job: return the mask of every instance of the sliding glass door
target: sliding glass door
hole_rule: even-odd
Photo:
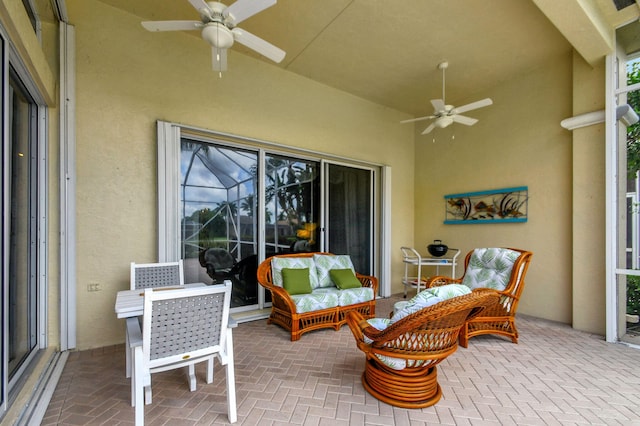
[[[232,307],[255,305],[258,300],[255,272],[257,265],[257,212],[256,200],[258,152],[206,142],[183,139],[181,144],[180,177],[180,255],[184,262],[185,282],[204,282],[209,284],[220,283],[228,279],[233,281]]]
[[[160,240],[172,245],[171,234],[178,239],[177,257],[184,259],[185,282],[218,283],[228,279],[233,282],[232,307],[235,312],[261,308],[270,302],[270,294],[265,294],[256,279],[257,266],[262,259],[280,253],[324,251],[350,255],[359,273],[374,274],[375,233],[374,216],[374,169],[325,162],[321,159],[278,151],[241,143],[181,135],[179,147],[179,185],[173,185],[168,177],[173,173],[159,168],[161,205],[165,194],[176,193],[176,201],[166,200],[166,212],[161,212]],[[175,151],[161,139],[174,134],[171,126],[159,136],[161,157]],[[172,259],[162,257],[162,253],[171,253],[172,249],[160,247],[161,261]],[[178,224],[177,232],[170,231],[172,222]],[[163,224],[162,219],[176,216],[175,222],[169,219]]]
[[[337,164],[327,164],[326,171],[326,201],[325,205],[327,221],[326,244],[327,251],[338,254],[349,254],[357,271],[364,274],[373,274],[373,238],[374,234],[373,219],[373,174],[372,170]]]

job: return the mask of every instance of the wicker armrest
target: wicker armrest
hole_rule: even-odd
[[[426,288],[434,287],[439,286],[451,284],[460,284],[462,281],[462,279],[455,279],[450,277],[444,276],[435,276],[430,278],[429,278],[426,283]]]
[[[356,277],[361,283],[363,287],[369,287],[373,289],[374,297],[377,295],[379,282],[377,278],[373,276],[364,275],[357,273],[356,272]]]

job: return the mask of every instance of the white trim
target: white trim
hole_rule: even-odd
[[[158,137],[158,256],[158,262],[172,262],[180,259],[179,247],[180,235],[180,229],[178,209],[179,198],[180,146],[181,130],[179,126],[167,122],[157,121]]]
[[[9,265],[10,239],[6,238],[5,230],[8,234],[10,227],[10,195],[9,186],[10,178],[9,167],[4,166],[10,159],[10,148],[8,143],[2,143],[2,201],[1,207],[2,211],[2,234],[0,238],[3,244],[1,252],[3,265]],[[2,326],[2,344],[0,345],[2,364],[0,368],[0,374],[2,393],[0,403],[0,417],[8,410],[9,385],[8,365],[9,339],[8,318],[6,314],[0,317],[0,322]],[[0,28],[1,61],[0,59],[0,92],[2,96],[0,100],[2,104],[0,122],[7,123],[9,118],[9,104],[8,100],[9,82],[6,73],[9,67],[8,42],[1,27]],[[2,285],[2,312],[9,313],[9,293],[7,285]],[[9,269],[4,267],[0,283],[8,283],[9,277]],[[7,141],[9,137],[8,126],[0,126],[3,140]]]
[[[38,317],[38,345],[40,349],[48,348],[48,292],[48,283],[49,237],[48,233],[49,191],[49,172],[47,151],[48,141],[48,109],[44,106],[38,105],[36,114],[37,136],[37,148],[38,152],[37,167],[38,216],[36,225],[37,231],[37,280],[37,290],[39,302],[36,308]]]
[[[62,351],[75,348],[76,344],[76,174],[75,103],[76,98],[75,89],[75,27],[60,22],[60,140],[59,144],[60,154],[60,268],[60,347]]]
[[[382,187],[382,206],[383,210],[381,216],[381,260],[379,285],[381,297],[389,297],[391,294],[391,231],[392,217],[391,213],[392,209],[392,170],[390,166],[383,166],[382,171],[381,181]]]
[[[616,142],[617,138],[615,114],[616,109],[614,93],[617,75],[616,68],[616,53],[607,55],[606,59],[605,110],[605,139],[606,143],[605,156],[605,201],[606,205],[605,236],[605,281],[606,285],[605,294],[606,342],[614,342],[618,341],[617,310],[617,280],[615,275],[617,254],[617,229],[618,223],[616,217],[618,209],[616,202],[617,198],[617,149]]]

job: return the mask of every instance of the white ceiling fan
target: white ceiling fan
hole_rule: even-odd
[[[421,134],[429,134],[435,127],[444,128],[454,123],[458,123],[469,126],[474,124],[479,120],[461,115],[459,115],[465,112],[491,105],[493,103],[491,99],[487,98],[459,107],[445,104],[445,72],[448,67],[448,62],[443,62],[438,65],[438,69],[442,70],[443,74],[443,94],[442,99],[431,100],[434,110],[433,115],[400,121],[406,123],[432,119],[436,119]]]
[[[228,7],[219,2],[206,2],[202,0],[189,0],[190,4],[200,13],[201,21],[178,20],[172,21],[148,21],[142,22],[142,26],[149,31],[180,31],[201,29],[202,38],[212,45],[213,63],[213,70],[221,72],[227,70],[227,49],[237,42],[278,63],[284,59],[286,52],[258,37],[236,26],[236,25],[254,15],[276,4],[277,0],[238,0]]]

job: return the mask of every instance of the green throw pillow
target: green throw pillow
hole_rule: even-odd
[[[336,285],[340,289],[358,288],[361,287],[361,283],[356,277],[354,273],[351,269],[347,268],[348,269],[331,269],[329,272],[331,279]]]
[[[290,295],[303,294],[308,294],[312,292],[309,274],[309,268],[282,268],[283,287]]]

